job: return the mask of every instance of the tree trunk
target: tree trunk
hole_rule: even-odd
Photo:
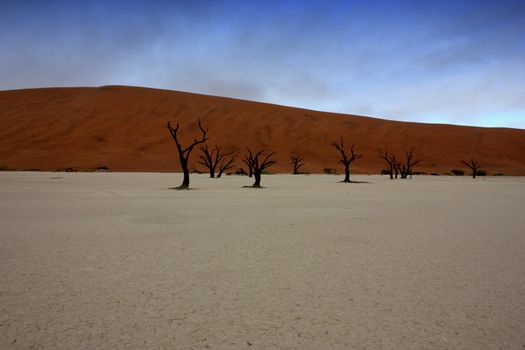
[[[208,169],[210,170],[210,178],[215,178],[215,169],[213,168]]]
[[[183,180],[182,184],[178,187],[175,189],[180,189],[180,190],[184,189],[188,189],[189,187],[190,180],[189,175],[189,171],[187,162],[181,159],[181,165],[183,172]]]
[[[350,179],[350,163],[346,164],[345,165],[345,178],[343,182],[351,182]]]
[[[389,173],[390,179],[394,179],[393,175],[393,171],[391,168]]]
[[[476,178],[476,170],[473,170],[473,174],[472,177],[475,178]]]
[[[206,136],[208,130],[203,128],[199,119],[198,120],[198,126],[202,133],[202,138],[200,139],[195,138],[192,144],[185,148],[180,144],[177,134],[179,127],[178,122],[175,128],[171,127],[170,122],[167,122],[167,127],[173,139],[176,144],[180,162],[183,172],[184,176],[182,184],[178,187],[174,188],[180,190],[189,188],[189,184],[190,182],[189,177],[188,160],[191,152],[196,145],[203,143],[208,139]]]
[[[252,187],[259,188],[262,186],[260,184],[261,180],[261,173],[258,172],[254,172],[255,182]]]

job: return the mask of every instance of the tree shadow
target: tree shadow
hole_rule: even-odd
[[[338,183],[347,183],[364,184],[372,184],[372,182],[364,181],[356,181],[350,180],[352,181],[347,181],[341,180],[343,181],[338,181]]]
[[[243,188],[259,189],[265,189],[266,187],[261,186],[247,185],[242,187]]]

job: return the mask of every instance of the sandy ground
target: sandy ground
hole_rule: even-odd
[[[524,349],[525,343],[525,178],[418,177],[410,181],[391,181],[381,176],[356,176],[369,184],[340,184],[337,176],[264,176],[262,190],[244,189],[240,186],[252,183],[248,178],[232,176],[214,180],[202,175],[192,177],[193,191],[173,191],[166,188],[179,184],[181,174],[96,173],[0,173],[0,349],[451,349]]]

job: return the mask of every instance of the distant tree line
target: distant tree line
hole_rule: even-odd
[[[205,142],[209,140],[208,129],[203,127],[199,118],[197,124],[200,134],[186,147],[181,144],[179,132],[179,122],[173,128],[168,120],[167,127],[176,145],[179,160],[183,173],[183,182],[175,189],[180,190],[189,189],[190,179],[189,160],[192,152],[196,146],[200,145],[199,164],[204,167],[211,178],[220,178],[226,171],[235,167],[235,162],[240,154],[234,151],[223,152],[221,145],[210,146]],[[415,173],[414,169],[422,160],[415,156],[415,147],[405,148],[401,154],[395,154],[386,147],[379,156],[386,162],[386,168],[381,172],[388,174],[391,179],[407,179]],[[272,165],[276,164],[274,157],[277,153],[262,149],[254,151],[247,146],[247,152],[241,161],[247,166],[248,172],[241,168],[237,170],[237,174],[247,174],[250,178],[254,176],[254,183],[250,186],[243,186],[253,188],[261,188],[261,177]],[[349,148],[345,147],[344,140],[341,136],[339,140],[330,144],[338,153],[339,162],[344,166],[345,176],[341,183],[352,183],[350,167],[352,163],[363,157],[357,150],[356,145],[352,144]],[[305,165],[304,157],[295,151],[290,157],[290,162],[292,166],[292,175],[303,174],[301,170]],[[470,161],[461,160],[462,164],[468,167],[472,172],[472,177],[481,174],[479,162],[471,156]],[[200,170],[193,168],[194,172],[203,173]],[[330,170],[330,173],[335,173],[335,169],[325,168]],[[455,174],[463,173],[458,169]]]

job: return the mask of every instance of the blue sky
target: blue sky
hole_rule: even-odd
[[[0,0],[0,90],[52,86],[96,86],[114,84],[154,87],[240,98],[319,110],[366,115],[398,120],[525,128],[525,0],[387,1],[284,1],[53,1]]]

